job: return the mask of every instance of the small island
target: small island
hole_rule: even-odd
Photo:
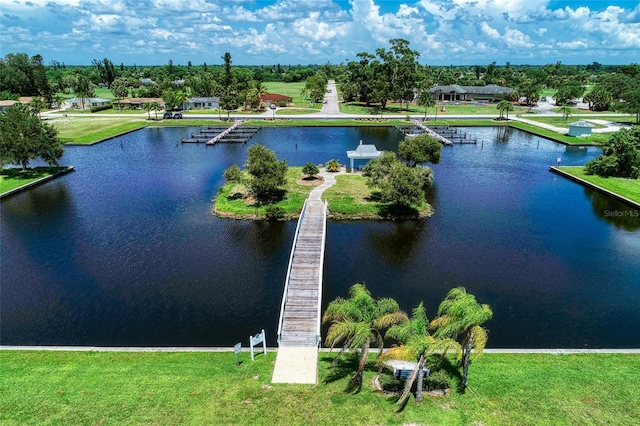
[[[387,220],[416,219],[432,216],[434,210],[427,200],[427,195],[433,182],[433,171],[423,163],[439,163],[442,144],[427,134],[401,141],[398,153],[385,152],[368,162],[361,172],[356,172],[350,168],[340,165],[337,160],[331,159],[324,165],[307,164],[303,167],[289,167],[285,160],[279,161],[274,152],[261,145],[255,145],[249,148],[249,155],[243,171],[237,164],[230,167],[224,172],[226,183],[220,189],[214,200],[213,213],[221,217],[237,219],[262,220],[280,220],[297,219],[305,201],[314,188],[324,183],[325,177],[334,176],[336,182],[322,193],[322,199],[328,203],[330,219],[383,219]]]

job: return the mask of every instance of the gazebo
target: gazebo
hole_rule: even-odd
[[[347,155],[350,160],[350,167],[353,171],[354,165],[354,160],[368,160],[372,159],[377,158],[382,155],[382,152],[377,150],[376,146],[371,144],[363,144],[361,139],[356,151],[347,151]]]
[[[571,136],[577,136],[577,137],[590,135],[594,126],[594,125],[588,122],[584,121],[577,121],[569,124],[569,128],[568,135]]]

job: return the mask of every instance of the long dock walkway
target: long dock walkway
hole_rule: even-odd
[[[302,383],[317,384],[317,369],[318,349],[321,337],[321,312],[323,265],[326,234],[326,224],[327,206],[321,199],[321,193],[335,183],[335,173],[320,172],[325,180],[323,184],[313,189],[303,208],[298,224],[291,253],[285,286],[278,329],[278,341],[279,347],[272,379],[272,383]]]
[[[243,123],[242,122],[241,120],[236,120],[233,125],[219,134],[212,138],[205,143],[208,145],[212,145],[214,144],[229,134]]]
[[[414,120],[415,125],[445,145],[453,145],[452,141],[439,134],[433,130],[424,125],[421,121],[417,120]]]

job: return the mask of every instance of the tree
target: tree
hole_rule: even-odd
[[[247,185],[251,192],[259,199],[264,199],[274,193],[280,186],[284,185],[287,166],[286,160],[278,161],[274,152],[262,145],[257,144],[251,146],[248,150],[248,158],[245,166],[250,176]]]
[[[81,73],[77,75],[74,81],[73,86],[73,90],[76,96],[77,97],[81,98],[82,108],[84,111],[85,107],[85,103],[86,99],[94,96],[94,85],[86,75]]]
[[[153,101],[152,103],[151,101],[151,111],[154,111],[155,113],[155,119],[157,122],[158,118],[158,111],[162,110],[162,108],[158,102],[157,101]]]
[[[427,167],[411,167],[401,162],[393,152],[384,152],[382,156],[372,160],[366,165],[363,171],[363,175],[367,178],[366,184],[371,187],[376,187],[380,189],[380,197],[383,202],[394,204],[405,207],[416,206],[423,204],[426,200],[426,191],[431,186],[433,179],[433,173],[431,169]]]
[[[120,111],[120,100],[126,98],[129,93],[129,88],[127,80],[124,78],[119,78],[112,82],[110,86],[110,90],[115,97],[118,101],[118,106]]]
[[[148,112],[148,118],[150,121],[150,112],[151,112],[153,107],[151,102],[146,102],[142,104],[143,111],[144,110]]]
[[[302,169],[302,173],[306,175],[310,178],[312,178],[316,176],[319,172],[319,168],[313,163],[309,162],[304,165]]]
[[[438,164],[440,161],[440,156],[442,148],[442,144],[427,133],[423,133],[423,134],[405,139],[399,143],[398,156],[408,162],[413,167],[419,164],[426,163]]]
[[[117,74],[114,66],[112,62],[107,57],[102,60],[98,60],[96,59],[92,60],[92,64],[96,67],[100,77],[100,82],[107,84],[108,87],[111,87],[111,85],[116,78]]]
[[[63,142],[58,138],[56,129],[52,126],[43,122],[29,107],[21,104],[15,104],[0,115],[0,158],[0,164],[20,164],[23,169],[27,168],[29,162],[34,159],[39,158],[51,165],[57,165],[57,161],[63,154]]]
[[[611,93],[603,87],[597,86],[590,92],[584,96],[583,100],[589,104],[589,109],[593,111],[607,111],[613,102],[613,97]]]
[[[406,381],[404,390],[397,402],[402,408],[405,404],[417,378],[416,395],[416,402],[422,401],[423,375],[424,367],[428,356],[436,352],[440,352],[440,359],[444,358],[447,351],[452,350],[460,351],[460,345],[452,339],[437,339],[428,332],[429,322],[422,301],[413,311],[410,321],[392,326],[387,330],[385,337],[395,339],[403,345],[390,348],[384,353],[383,358],[390,359],[417,360],[417,365],[415,369]]]
[[[499,110],[500,114],[499,120],[503,120],[504,118],[504,112],[506,111],[507,115],[506,116],[506,120],[508,120],[508,112],[513,110],[513,104],[507,100],[502,100],[497,104],[496,108]]]
[[[562,85],[558,88],[554,96],[555,97],[556,105],[560,105],[565,104],[574,99],[581,97],[584,92],[584,88],[579,81],[576,81]]]
[[[45,100],[40,97],[33,97],[30,102],[29,105],[33,112],[36,116],[40,117],[42,109],[44,109],[46,105]]]
[[[304,89],[306,90],[313,102],[320,102],[323,98],[326,91],[327,81],[325,77],[319,74],[315,75],[307,78],[305,84]]]
[[[327,162],[326,167],[326,171],[329,172],[339,172],[340,168],[340,164],[337,160],[333,159],[331,159]]]
[[[622,129],[611,136],[609,140],[603,144],[603,151],[601,155],[588,163],[585,168],[588,174],[595,174],[601,176],[611,176],[634,179],[640,178],[640,126],[634,126],[630,129]]]
[[[635,80],[630,86],[622,95],[622,100],[616,103],[615,106],[616,111],[630,114],[634,114],[636,119],[636,124],[640,124],[640,75]]]
[[[450,290],[446,297],[439,306],[437,316],[430,324],[430,328],[435,330],[434,336],[440,338],[450,338],[459,342],[462,348],[461,359],[461,365],[463,370],[461,387],[466,388],[468,383],[468,370],[470,363],[481,355],[487,341],[488,333],[481,325],[492,318],[493,313],[488,304],[479,304],[474,296],[467,293],[463,286]]]
[[[53,102],[58,105],[58,110],[62,110],[61,109],[64,103],[64,98],[61,94],[57,94],[53,96]]]
[[[559,108],[563,115],[563,118],[566,122],[571,115],[571,108],[565,103],[560,106],[560,108]]]
[[[332,365],[336,364],[345,350],[349,349],[354,351],[360,349],[360,361],[357,369],[350,381],[350,385],[360,388],[362,384],[362,378],[371,344],[375,343],[379,349],[379,355],[383,353],[384,345],[382,331],[391,326],[408,321],[407,315],[401,311],[397,302],[390,298],[374,299],[363,284],[357,283],[349,289],[350,299],[338,298],[329,303],[323,317],[322,322],[331,324],[327,332],[325,343],[333,349],[337,345],[341,345],[341,349],[336,356]]]
[[[428,108],[437,105],[433,95],[428,88],[423,88],[418,96],[417,101],[417,105],[425,107],[425,112],[424,119],[427,120],[427,112]]]

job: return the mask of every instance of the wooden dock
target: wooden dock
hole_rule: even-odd
[[[322,274],[326,228],[326,205],[318,200],[306,200],[299,221],[290,258],[283,299],[278,334],[278,340],[279,346],[316,347],[320,344],[320,321]]]
[[[445,145],[452,145],[453,143],[452,141],[441,135],[435,131],[429,128],[420,122],[421,121],[416,120],[414,122],[418,128],[427,133]]]
[[[278,328],[278,353],[272,379],[273,383],[317,383],[317,352],[321,339],[321,314],[323,267],[326,231],[327,204],[321,200],[321,193],[336,182],[334,175],[324,172],[325,182],[313,190],[303,206],[296,230],[287,272]]]
[[[197,133],[192,133],[190,138],[185,138],[181,139],[181,143],[203,143],[207,145],[213,145],[219,143],[245,143],[255,135],[259,131],[260,127],[241,127],[242,121],[237,119],[232,126],[226,127],[207,127],[203,128]]]

